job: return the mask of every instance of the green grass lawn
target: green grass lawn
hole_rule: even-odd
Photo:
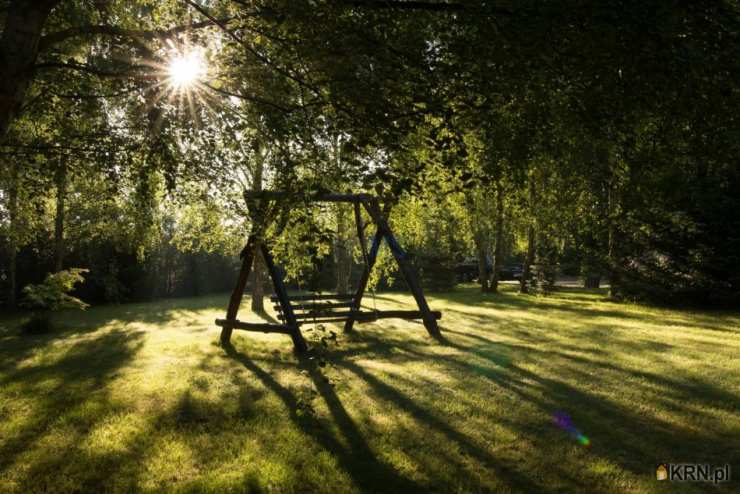
[[[86,312],[59,314],[57,332],[44,336],[20,336],[15,319],[0,319],[0,493],[173,491],[188,492],[590,492],[738,492],[740,476],[740,314],[665,310],[603,301],[601,292],[569,290],[547,297],[520,296],[507,287],[498,295],[480,295],[473,286],[429,297],[431,308],[444,311],[441,326],[447,344],[430,339],[420,323],[392,320],[356,326],[356,333],[316,352],[314,358],[298,362],[288,337],[235,332],[232,350],[217,346],[219,330],[212,321],[225,313],[227,295],[95,308]],[[735,482],[719,486],[657,482],[654,469],[659,462],[731,463]],[[377,307],[413,309],[411,296],[382,293]],[[566,414],[574,426],[570,432],[556,425]],[[316,343],[321,331],[304,333]]]

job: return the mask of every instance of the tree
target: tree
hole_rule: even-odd
[[[4,15],[4,24],[2,34],[0,38],[0,72],[3,76],[0,80],[0,140],[5,136],[11,123],[18,113],[31,80],[34,65],[38,56],[42,31],[52,10],[62,0],[11,0],[7,5]]]

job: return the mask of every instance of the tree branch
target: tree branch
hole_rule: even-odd
[[[288,108],[279,104],[256,96],[236,93],[220,88],[218,88],[205,82],[199,83],[211,91],[226,96],[233,97],[259,104],[269,106],[285,113],[290,113],[296,109],[294,108]]]
[[[131,78],[144,79],[148,80],[157,78],[156,74],[146,73],[136,73],[132,70],[139,69],[143,69],[150,70],[150,67],[141,65],[132,65],[127,67],[130,71],[125,70],[117,72],[97,68],[89,65],[66,62],[53,61],[55,62],[45,62],[34,65],[34,69],[47,69],[51,68],[60,69],[67,69],[87,73],[101,77],[116,78]]]
[[[285,68],[279,66],[271,61],[265,56],[261,54],[250,45],[230,30],[226,24],[221,22],[216,19],[205,9],[192,0],[183,0],[183,1],[209,20],[213,21],[221,30],[232,38],[236,42],[250,53],[262,63],[271,67],[276,71],[285,77],[308,89],[318,96],[322,91],[306,81],[295,75]]]
[[[64,41],[71,38],[97,35],[116,36],[138,39],[147,39],[164,38],[194,29],[200,29],[218,25],[226,25],[232,19],[214,20],[209,19],[201,22],[177,26],[169,29],[151,30],[142,30],[126,29],[110,25],[89,25],[73,27],[43,36],[39,43],[39,50],[43,52],[53,45]]]

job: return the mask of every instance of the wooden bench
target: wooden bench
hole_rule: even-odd
[[[364,311],[354,307],[353,296],[344,294],[289,295],[288,299],[295,318],[299,325],[316,323],[335,322],[341,322],[351,319],[357,322],[369,322],[389,318],[397,318],[410,320],[417,319],[423,319],[422,311],[402,310],[386,310]],[[271,300],[280,320],[286,322],[286,318],[277,296],[273,295]],[[441,311],[431,311],[431,315],[437,320],[441,319]]]

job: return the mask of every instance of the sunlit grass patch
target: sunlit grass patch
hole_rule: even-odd
[[[665,486],[656,482],[654,468],[660,462],[736,463],[740,444],[740,314],[676,311],[603,301],[599,291],[566,290],[549,297],[522,296],[506,285],[500,295],[481,294],[473,287],[429,296],[432,307],[443,312],[444,345],[429,338],[420,323],[394,320],[358,325],[355,335],[340,335],[337,344],[317,348],[311,361],[294,357],[289,338],[279,335],[235,334],[233,349],[220,348],[214,319],[223,316],[227,296],[218,296],[94,308],[84,313],[62,314],[57,334],[22,337],[7,318],[0,325],[0,492],[115,492],[176,490],[196,492],[543,492],[702,492],[705,485],[691,484]],[[410,296],[384,293],[377,298],[378,307],[413,307]],[[717,488],[731,493],[732,485]]]

